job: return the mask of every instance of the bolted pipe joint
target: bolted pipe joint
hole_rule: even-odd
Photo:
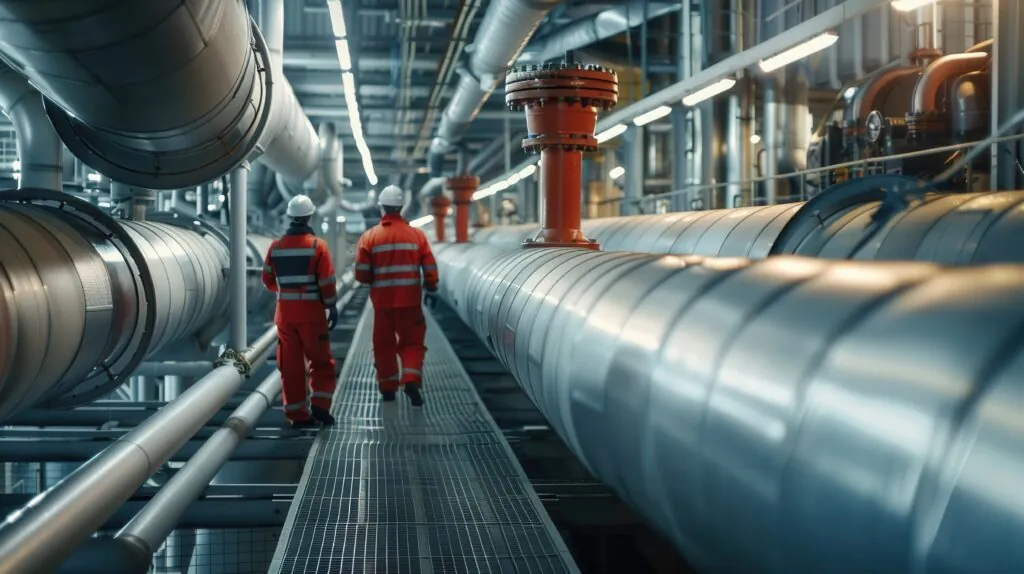
[[[439,193],[431,201],[433,212],[435,233],[437,242],[442,243],[446,240],[445,225],[446,218],[450,210],[451,200],[443,193]]]
[[[581,229],[582,189],[581,185],[582,153],[597,151],[598,145],[595,135],[598,111],[606,111],[618,102],[617,74],[600,66],[562,63],[551,65],[511,68],[506,78],[506,103],[510,110],[518,111],[525,109],[529,135],[522,143],[525,152],[541,154],[540,169],[541,193],[545,202],[544,227],[537,238],[523,245],[527,247],[577,247],[599,250],[599,244],[586,238]]]
[[[447,178],[447,186],[452,192],[456,209],[455,225],[456,243],[469,243],[469,230],[470,210],[474,194],[480,185],[480,178],[476,176],[465,175]]]

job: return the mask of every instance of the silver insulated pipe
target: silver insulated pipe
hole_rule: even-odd
[[[64,408],[87,403],[108,394],[123,383],[145,357],[179,340],[224,328],[229,295],[225,272],[228,262],[228,242],[223,230],[202,222],[168,219],[174,223],[151,221],[116,221],[86,202],[59,193],[36,190],[6,191],[0,204],[0,297],[0,420],[21,409],[32,407]],[[254,309],[271,302],[256,280],[249,286],[250,307]],[[264,253],[251,253],[250,264],[261,263]]]
[[[548,249],[504,250],[486,245],[438,246],[442,294],[512,374],[581,461],[678,547],[703,572],[786,574],[830,572],[901,574],[908,572],[1017,572],[1024,563],[1024,507],[1019,502],[1024,460],[1024,266],[993,266],[947,269],[931,264],[832,261],[784,256],[758,261]]]
[[[28,78],[46,98],[46,110],[61,139],[76,157],[116,181],[148,189],[182,189],[204,183],[233,170],[263,143],[265,160],[282,166],[309,165],[310,161],[291,157],[305,150],[300,146],[275,145],[260,138],[269,127],[292,124],[288,113],[272,114],[277,99],[287,104],[289,88],[272,77],[268,49],[240,0],[150,0],[143,2],[124,0],[55,0],[44,2],[0,1],[0,56]]]
[[[467,67],[461,71],[459,83],[442,117],[437,133],[430,146],[430,165],[436,165],[454,144],[459,142],[481,107],[504,79],[504,73],[509,63],[514,61],[547,13],[557,4],[559,0],[506,0],[490,3],[474,38]],[[442,173],[432,173],[436,178]]]

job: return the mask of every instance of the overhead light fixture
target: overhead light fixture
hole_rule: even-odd
[[[15,159],[12,163],[12,167],[13,171],[18,172],[19,172],[21,168],[21,164],[20,160]]]
[[[838,40],[838,35],[831,32],[826,32],[767,59],[760,61],[759,66],[762,72],[771,72],[823,50],[835,44]]]
[[[716,82],[706,86],[682,98],[682,103],[687,106],[691,107],[722,93],[730,89],[736,84],[736,80],[732,78],[725,78]]]
[[[358,103],[356,85],[354,75],[351,71],[352,63],[343,11],[340,0],[327,0],[333,34],[334,34],[339,65],[342,70],[342,81],[351,132],[361,159],[364,170],[370,185],[374,186],[379,182],[374,169],[370,150],[365,140]]]
[[[600,144],[610,140],[623,134],[627,130],[627,126],[624,124],[618,124],[596,135],[597,142]]]
[[[618,166],[611,169],[608,174],[611,179],[618,179],[625,175],[625,168],[622,166]]]
[[[96,173],[92,172],[94,173],[88,173],[86,177],[88,181],[93,182],[100,182],[102,178],[101,174]]]
[[[761,136],[757,134],[752,134],[750,137],[750,143],[755,145],[761,142]]]
[[[668,106],[661,106],[659,107],[640,115],[633,119],[633,123],[637,126],[643,126],[656,120],[666,116],[671,113],[672,108]]]
[[[327,4],[333,33],[336,38],[343,38],[347,36],[347,31],[342,8],[340,0],[328,0]]]
[[[225,194],[220,194],[218,197],[219,201],[223,204],[226,200],[226,198]]]
[[[434,220],[434,217],[431,215],[427,215],[419,218],[415,219],[410,222],[410,226],[417,228],[423,227]]]
[[[336,50],[340,66],[343,71],[351,70],[352,66],[352,63],[348,45],[348,39],[340,39],[336,41]]]
[[[525,178],[530,176],[534,174],[537,169],[536,165],[531,164],[523,168],[519,173],[520,179]]]
[[[479,190],[475,192],[472,197],[473,200],[479,200],[488,197],[498,192],[490,186]]]
[[[936,4],[937,0],[892,0],[891,7],[896,10],[902,12],[906,12],[932,4]]]

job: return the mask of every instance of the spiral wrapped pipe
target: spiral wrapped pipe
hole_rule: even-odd
[[[973,264],[1024,261],[1024,191],[995,192],[928,196],[913,200],[875,233],[870,233],[869,225],[883,203],[874,196],[861,195],[842,202],[826,193],[811,202],[742,208],[594,219],[583,221],[583,233],[599,242],[605,251],[712,256],[740,256],[758,259],[774,254],[794,254],[835,259],[916,260],[953,264]],[[509,247],[516,246],[537,234],[539,227],[536,223],[479,230],[474,236],[474,242]]]
[[[146,356],[223,320],[227,311],[228,292],[225,272],[229,252],[223,234],[197,227],[192,222],[176,224],[154,221],[118,222],[84,202],[59,193],[36,190],[5,191],[0,207],[0,304],[0,420],[21,409],[32,407],[64,408],[84,404],[110,393],[123,382]],[[269,303],[265,297],[256,304]]]
[[[491,349],[582,462],[706,572],[814,573],[819,572],[1018,572],[1024,564],[1024,507],[1018,504],[1024,454],[1024,266],[989,266],[946,269],[933,264],[842,261],[781,256],[763,260],[662,256],[567,249],[505,250],[487,245],[448,245],[437,248],[442,296]]]

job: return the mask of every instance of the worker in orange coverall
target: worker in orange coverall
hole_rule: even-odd
[[[330,346],[329,331],[333,329],[337,320],[337,298],[335,274],[331,256],[324,241],[315,236],[309,222],[316,208],[308,196],[298,194],[289,201],[286,212],[291,222],[286,234],[273,242],[266,256],[261,279],[266,288],[278,294],[275,318],[279,339],[277,359],[282,381],[282,392],[285,415],[293,428],[313,428],[319,423],[330,425],[335,422],[330,410],[336,384],[335,365]],[[308,359],[310,384],[306,381],[306,363]],[[311,401],[306,402],[309,388]]]
[[[394,401],[400,385],[413,406],[422,406],[424,401],[421,393],[422,373],[426,349],[424,345],[426,326],[422,303],[421,285],[428,293],[436,292],[439,278],[436,263],[425,234],[420,230],[409,225],[400,215],[404,202],[404,193],[397,186],[388,186],[379,194],[378,201],[382,214],[381,222],[364,233],[358,244],[355,276],[358,282],[371,285],[371,300],[374,310],[373,348],[379,388],[384,401]]]

